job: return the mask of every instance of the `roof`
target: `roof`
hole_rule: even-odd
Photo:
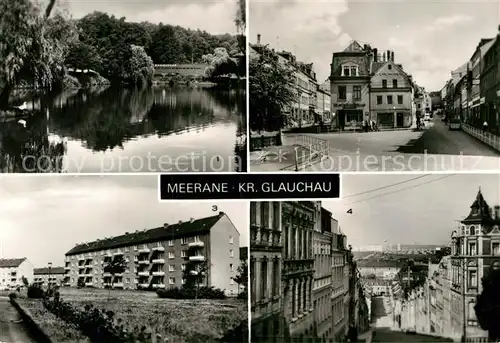
[[[357,260],[358,268],[400,268],[400,262],[395,260]]]
[[[65,270],[64,267],[54,267],[50,268],[50,274],[65,274]],[[35,268],[34,271],[34,275],[44,275],[49,274],[49,268]]]
[[[134,232],[102,240],[97,240],[93,242],[76,245],[76,246],[66,253],[66,255],[72,255],[109,249],[164,240],[169,240],[184,237],[194,236],[198,234],[208,233],[220,218],[225,215],[222,211],[218,215],[199,219],[191,221],[181,222],[177,224],[165,225],[164,226],[148,230]]]
[[[365,52],[363,48],[358,42],[354,40],[342,51],[345,52]]]
[[[0,268],[10,268],[17,267],[25,261],[28,259],[24,257],[25,258],[6,259],[0,259]]]
[[[471,206],[470,205],[471,210],[469,214],[462,222],[465,223],[473,221],[474,222],[486,220],[491,220],[490,209],[489,205],[488,205],[483,196],[480,187],[479,189],[476,198]]]
[[[378,61],[376,62],[372,62],[372,73],[375,74],[388,62],[382,62]]]

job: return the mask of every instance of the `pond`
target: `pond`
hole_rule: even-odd
[[[244,90],[220,90],[212,88],[172,88],[167,86],[142,89],[131,89],[115,88],[65,91],[57,94],[37,94],[25,93],[18,97],[16,104],[24,102],[34,114],[20,120],[0,120],[0,171],[5,172],[39,172],[99,173],[104,172],[124,173],[147,172],[232,172],[246,170],[246,138],[245,95]]]

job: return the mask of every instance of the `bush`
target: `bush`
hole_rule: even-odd
[[[237,297],[239,299],[247,300],[248,298],[248,294],[246,290],[244,291],[239,293]]]
[[[10,293],[9,296],[10,299],[16,299],[17,298],[17,294],[15,293]]]
[[[27,296],[28,298],[39,299],[44,298],[45,294],[44,290],[38,285],[37,284],[33,284],[33,285],[28,286],[27,292]]]
[[[208,287],[205,286],[197,288],[185,288],[187,287],[179,288],[176,287],[165,290],[158,290],[157,294],[160,298],[181,299],[196,299],[194,298],[203,299],[226,299],[226,296],[223,290],[212,287]]]

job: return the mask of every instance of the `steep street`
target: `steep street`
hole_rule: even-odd
[[[30,335],[28,329],[24,325],[20,316],[16,309],[11,305],[7,297],[0,297],[0,342],[11,343],[24,343],[37,342]]]

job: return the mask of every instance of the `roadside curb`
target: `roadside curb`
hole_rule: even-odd
[[[28,327],[39,343],[53,343],[49,336],[34,320],[29,310],[24,308],[14,299],[10,297],[10,302],[13,306],[18,311],[27,327]]]

